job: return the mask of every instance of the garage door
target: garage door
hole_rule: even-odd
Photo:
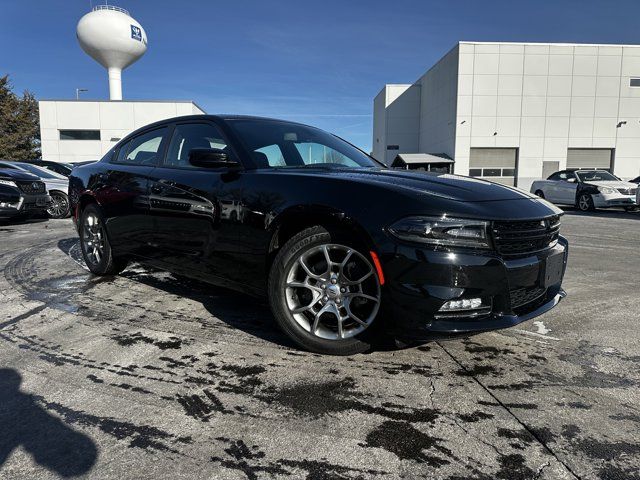
[[[470,148],[469,173],[470,176],[482,178],[499,183],[512,186],[516,186],[517,168],[517,148]]]
[[[593,168],[611,170],[613,154],[613,149],[568,149],[567,156],[567,168]]]

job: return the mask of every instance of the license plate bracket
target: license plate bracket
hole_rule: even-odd
[[[562,252],[547,257],[545,261],[542,281],[544,288],[547,288],[558,283],[561,281],[564,268],[564,253]]]

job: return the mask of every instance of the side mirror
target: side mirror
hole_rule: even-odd
[[[239,162],[230,159],[228,154],[221,149],[211,148],[197,148],[189,151],[188,159],[190,164],[194,166],[206,168],[236,168],[240,166]]]
[[[570,178],[566,180],[568,181],[566,182],[572,183],[576,183],[576,179],[574,178]]]

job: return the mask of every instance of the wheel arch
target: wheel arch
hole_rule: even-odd
[[[304,207],[300,206],[288,209],[275,218],[269,227],[271,236],[266,257],[266,271],[269,271],[276,256],[284,244],[295,235],[305,229],[318,225],[322,226],[328,230],[337,229],[352,233],[356,241],[361,244],[362,248],[368,251],[372,250],[374,246],[373,240],[364,227],[353,218],[342,211],[331,208],[319,206],[312,206]]]

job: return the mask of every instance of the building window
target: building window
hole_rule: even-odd
[[[100,130],[59,130],[60,140],[100,140]]]
[[[630,87],[640,87],[640,78],[630,78]]]
[[[399,145],[387,145],[387,150],[399,150]]]

